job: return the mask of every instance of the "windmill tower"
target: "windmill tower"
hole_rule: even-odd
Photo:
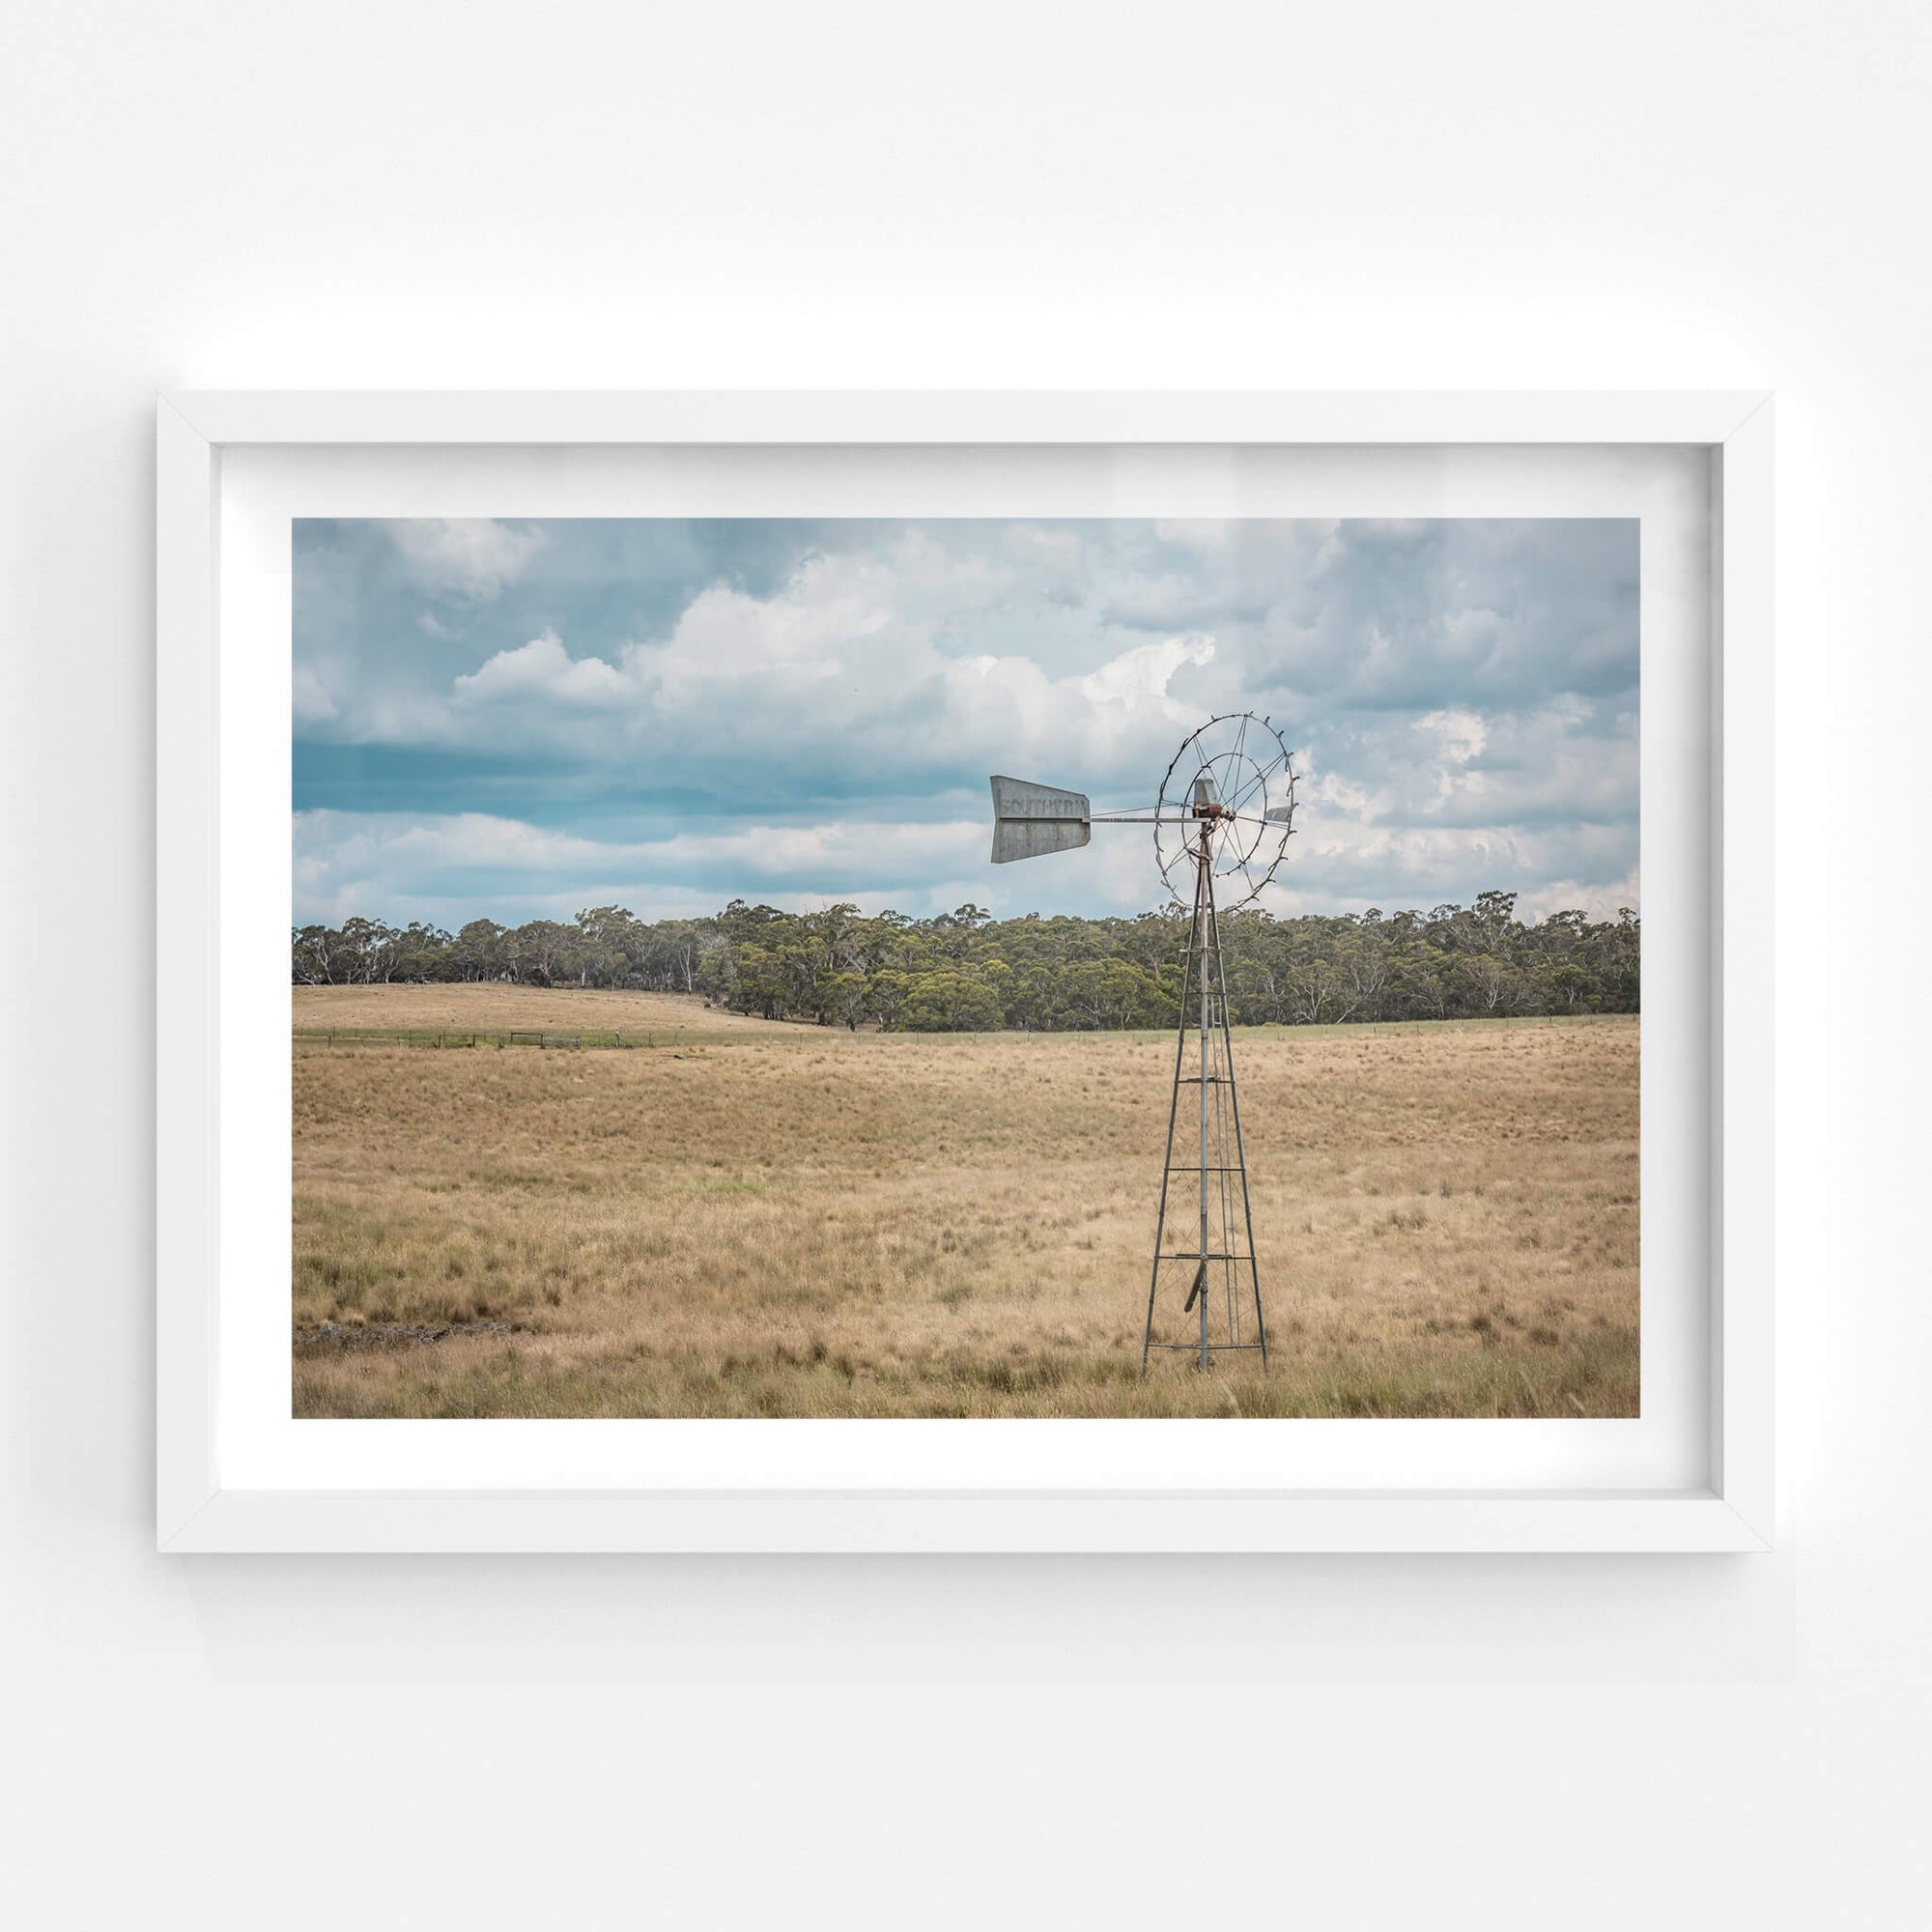
[[[1143,1370],[1155,1350],[1189,1352],[1205,1371],[1219,1352],[1256,1350],[1266,1361],[1267,1346],[1233,1052],[1219,916],[1252,902],[1272,877],[1292,834],[1296,777],[1286,745],[1268,720],[1244,713],[1217,717],[1187,739],[1170,764],[1153,808],[1094,813],[1086,795],[996,776],[991,781],[994,813],[993,864],[1002,864],[1085,846],[1094,823],[1149,823],[1154,827],[1155,858],[1172,898],[1190,907],[1168,1131],[1144,1329]]]

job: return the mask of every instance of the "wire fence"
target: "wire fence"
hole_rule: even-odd
[[[626,1050],[683,1045],[686,1036],[674,1031],[560,1033],[548,1031],[444,1031],[379,1029],[297,1029],[293,1033],[293,1038],[331,1045],[395,1045],[436,1049],[503,1049],[519,1047],[552,1050]]]

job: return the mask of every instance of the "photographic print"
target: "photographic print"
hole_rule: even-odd
[[[293,1412],[307,1417],[1628,1417],[1639,1414],[1639,529],[1636,520],[596,519],[298,521],[294,526]]]

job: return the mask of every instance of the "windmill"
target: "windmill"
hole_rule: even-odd
[[[1267,718],[1241,713],[1217,716],[1184,741],[1163,777],[1154,807],[1094,813],[1085,794],[999,776],[991,777],[994,822],[992,864],[1004,864],[1086,846],[1094,824],[1152,824],[1157,867],[1175,903],[1191,906],[1168,1133],[1144,1334],[1143,1371],[1156,1349],[1194,1353],[1204,1371],[1218,1351],[1259,1350],[1265,1366],[1267,1350],[1233,1056],[1218,915],[1252,903],[1274,875],[1293,830],[1296,778],[1286,743]],[[1155,1339],[1160,1334],[1192,1332],[1188,1340]],[[1177,1317],[1167,1308],[1186,1290]],[[1183,1089],[1191,1104],[1183,1120]]]

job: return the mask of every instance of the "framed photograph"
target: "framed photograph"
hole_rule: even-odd
[[[1772,402],[1764,394],[172,394],[158,414],[158,1536],[164,1550],[1749,1550],[1774,1538],[1771,980],[1762,950],[1722,943],[1768,921],[1772,887]]]

